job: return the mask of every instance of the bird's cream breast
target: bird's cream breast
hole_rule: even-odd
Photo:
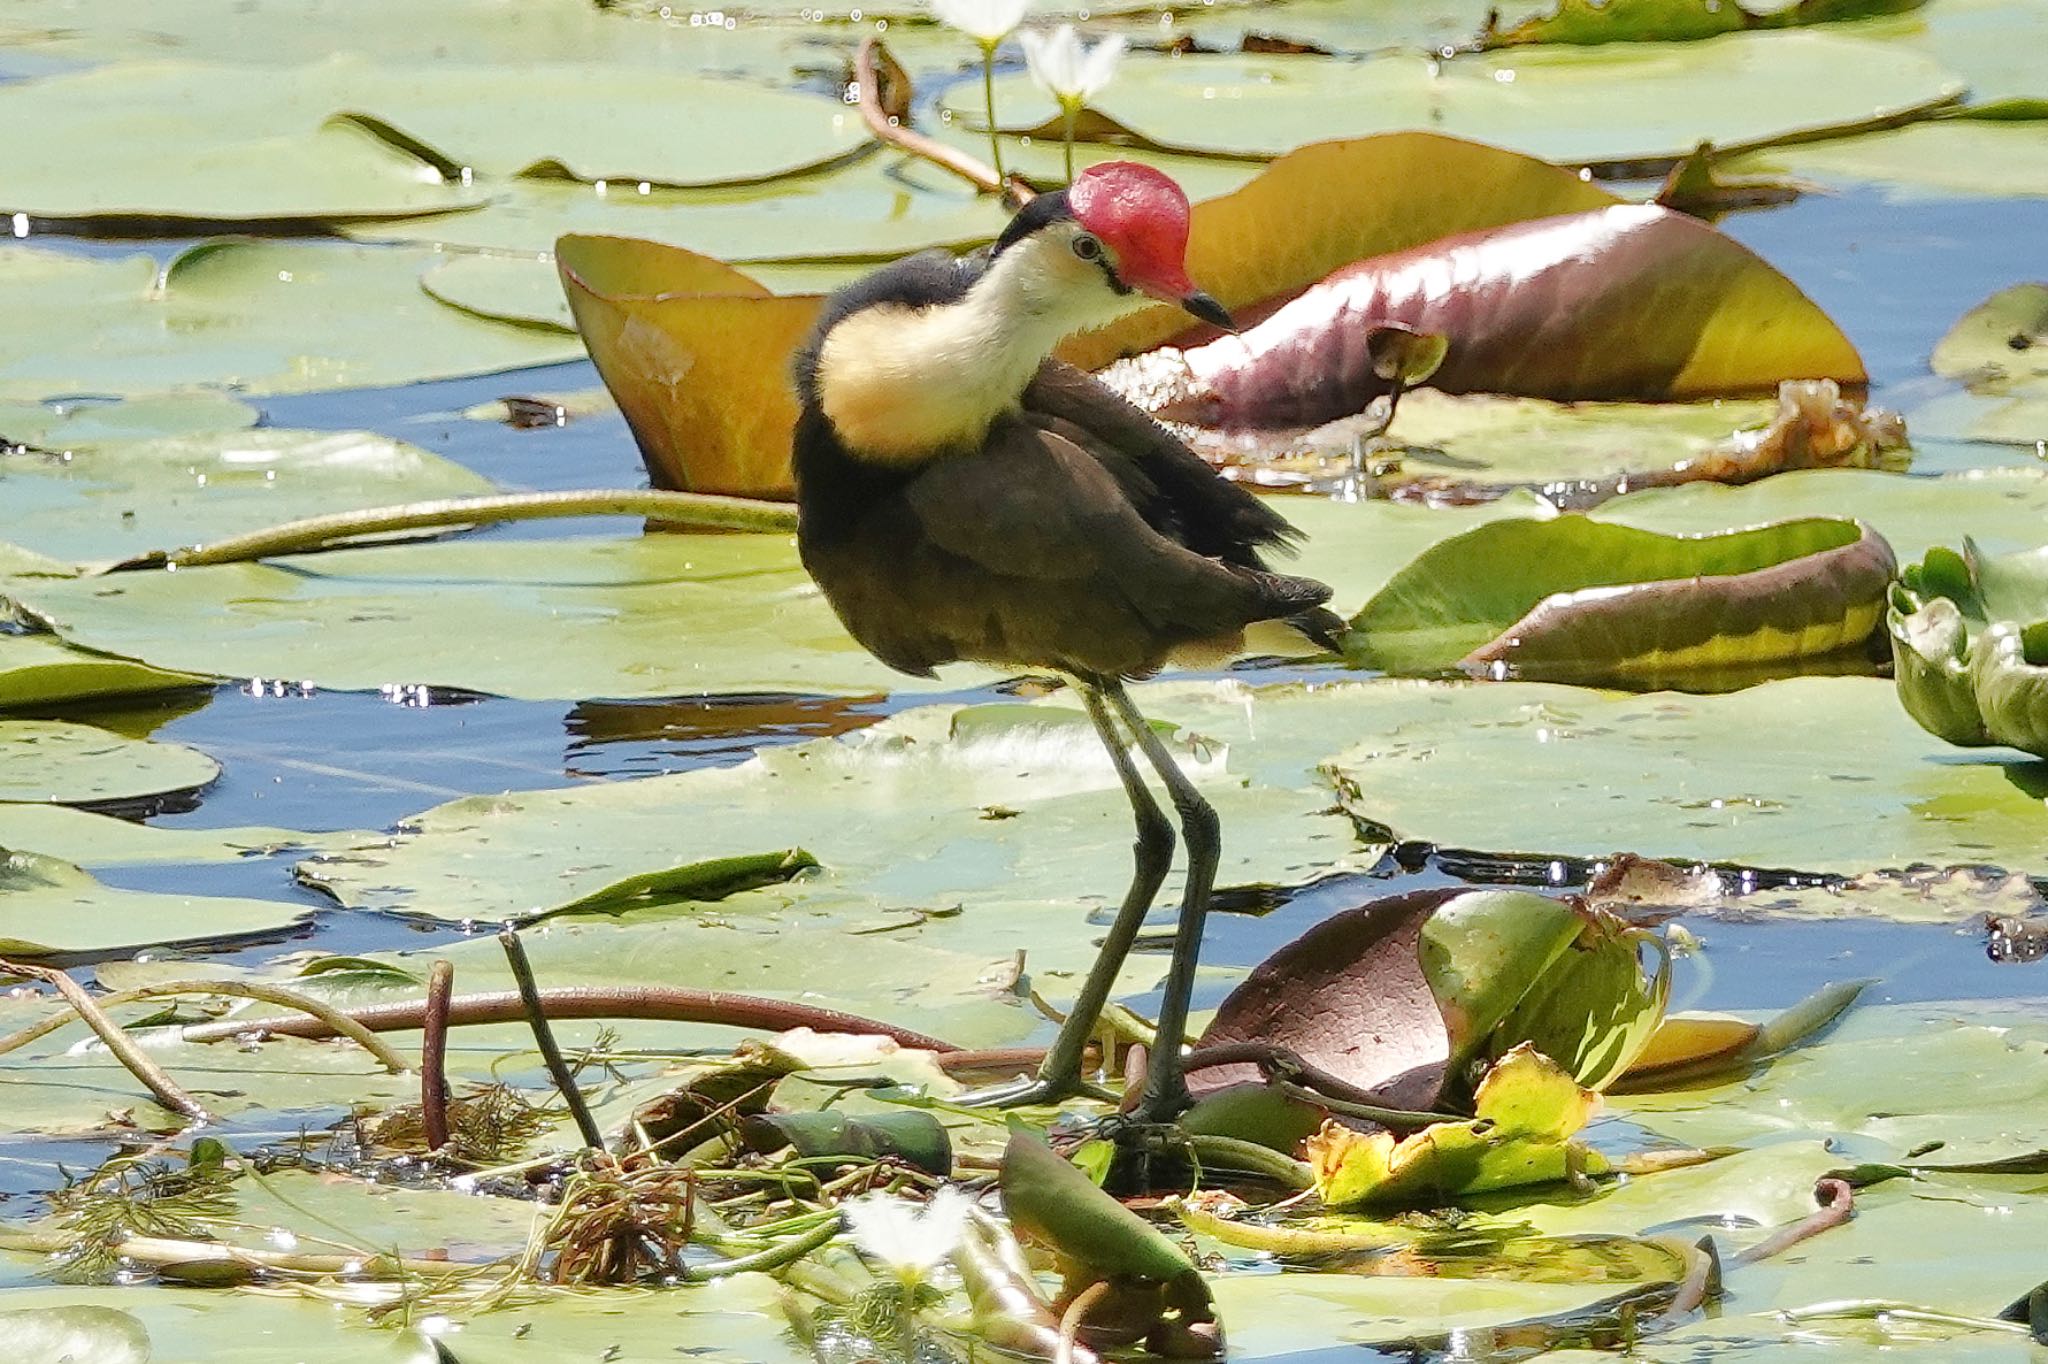
[[[999,337],[991,336],[984,320],[958,308],[915,309],[883,305],[848,317],[829,332],[820,351],[816,377],[820,404],[850,455],[881,462],[915,462],[980,440],[995,417],[1015,403],[1037,360],[1028,356],[1022,372]]]

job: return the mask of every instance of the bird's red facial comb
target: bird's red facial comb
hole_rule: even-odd
[[[1170,177],[1148,166],[1124,160],[1093,165],[1076,176],[1067,191],[1068,205],[1076,221],[1113,251],[1123,282],[1149,295],[1178,303],[1197,291],[1187,275],[1185,260],[1191,211],[1186,195]]]

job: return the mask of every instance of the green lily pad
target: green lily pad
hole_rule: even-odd
[[[187,249],[162,270],[147,255],[99,260],[20,245],[0,254],[0,313],[39,318],[39,326],[0,334],[0,398],[39,399],[54,394],[137,394],[202,385],[232,386],[257,395],[420,381],[581,358],[583,347],[572,338],[470,317],[435,301],[419,290],[418,275],[438,258],[427,251],[219,238]]]
[[[0,401],[0,445],[21,444],[60,450],[121,440],[239,430],[256,425],[262,414],[255,408],[221,392],[194,390],[114,402],[76,399],[37,403]]]
[[[39,1362],[92,1361],[96,1364],[146,1364],[150,1357],[150,1338],[139,1320],[126,1311],[102,1305],[40,1307],[0,1311],[0,1364],[35,1364]]]
[[[1765,149],[1716,162],[1716,169],[1731,175],[1785,177],[1832,186],[1877,185],[1894,201],[1963,197],[2048,197],[2048,121],[2020,122],[1985,121],[1955,118],[1847,138]]]
[[[100,952],[172,943],[225,938],[280,929],[304,918],[309,911],[304,904],[122,890],[107,886],[70,863],[36,853],[16,851],[0,853],[0,954],[28,957]]]
[[[1960,746],[2002,744],[2048,758],[2048,548],[1987,559],[1967,537],[1961,556],[1945,549],[1932,549],[1922,563],[1907,566],[1892,593],[1887,617],[1900,699],[1906,710],[1930,732]]]
[[[1439,542],[1396,576],[1349,622],[1346,653],[1362,664],[1405,673],[1494,670],[1526,677],[1592,683],[1640,676],[1687,676],[1729,666],[1794,662],[1856,648],[1868,638],[1879,617],[1895,563],[1885,542],[1854,521],[1816,517],[1708,536],[1673,537],[1573,515],[1547,521],[1508,519]]]
[[[1726,696],[1619,696],[1539,684],[1367,684],[1350,690],[1356,728],[1380,736],[1339,753],[1327,766],[1346,808],[1366,826],[1445,847],[1603,857],[1622,845],[1651,856],[1847,874],[1924,862],[1940,866],[1985,863],[2038,873],[2044,866],[2045,783],[2034,768],[1953,753],[1913,724],[1882,679],[1805,678],[1771,682]],[[1506,771],[1528,773],[1526,792],[1511,802],[1474,802],[1470,796]]]
[[[2048,471],[2037,467],[1985,468],[1932,478],[1864,470],[1798,470],[1737,487],[1706,483],[1647,490],[1611,500],[1591,514],[1593,519],[1675,534],[1713,533],[1731,527],[1802,517],[1852,517],[1867,524],[1886,539],[1900,563],[1916,559],[1933,546],[1953,541],[1960,527],[1969,529],[1980,543],[1995,551],[2038,545],[2044,516],[2048,516]]]
[[[316,226],[341,219],[419,216],[482,203],[484,196],[468,186],[446,183],[413,157],[348,128],[320,126],[326,112],[317,68],[266,72],[160,60],[127,63],[0,86],[0,121],[38,129],[38,137],[10,139],[0,153],[0,212],[63,220],[103,218],[161,226],[168,220],[197,224],[297,222]]]
[[[17,635],[0,632],[0,710],[155,693],[210,685],[209,679],[195,675],[169,672],[129,660],[90,653],[66,646],[41,635]]]
[[[389,683],[432,683],[527,699],[619,698],[730,692],[865,693],[933,685],[904,678],[857,648],[804,574],[787,535],[653,535],[624,539],[459,541],[333,552],[281,566],[240,564],[72,581],[11,579],[4,591],[56,625],[69,642],[146,658],[161,667],[193,666],[217,675],[304,678],[326,689],[372,690]],[[207,619],[205,632],[181,623]]]
[[[774,842],[808,849],[822,867],[812,876],[724,898],[725,914],[811,906],[853,928],[887,927],[889,914],[927,943],[957,942],[997,953],[1029,938],[1024,925],[985,918],[989,897],[1008,902],[1017,922],[1038,892],[1019,887],[1024,868],[1058,867],[1047,894],[1096,896],[1112,904],[1128,878],[1130,828],[1126,800],[1091,725],[1077,710],[1050,706],[924,707],[844,737],[762,752],[745,764],[630,782],[469,798],[437,807],[406,822],[404,834],[304,863],[300,873],[348,906],[486,921],[566,906],[637,873]],[[1253,724],[1233,696],[1193,685],[1165,692],[1157,718],[1189,727],[1175,742],[1233,829],[1220,874],[1222,884],[1285,883],[1319,873],[1354,852],[1346,821],[1317,813],[1329,799],[1311,778],[1322,740],[1287,736],[1279,713],[1261,715],[1257,724],[1281,727],[1271,740],[1234,747]],[[903,915],[970,905],[966,915],[919,923]],[[1033,958],[1068,948],[1054,937],[1032,943]],[[559,831],[572,825],[604,832],[566,841]],[[687,809],[689,838],[678,842],[678,812]],[[1288,697],[1283,712],[1302,715],[1303,701]]]
[[[9,532],[28,548],[70,561],[116,560],[162,549],[180,548],[297,519],[346,509],[491,492],[497,485],[453,462],[388,437],[360,432],[319,432],[265,428],[249,431],[111,443],[70,450],[60,457],[17,456],[0,464],[0,495],[20,518]]]
[[[680,187],[760,183],[829,165],[865,148],[870,136],[857,111],[840,100],[747,83],[627,66],[598,72],[584,65],[527,62],[519,66],[421,69],[362,67],[323,70],[326,98],[345,100],[346,118],[398,147],[427,149],[431,160],[499,178],[526,176],[608,182],[631,193],[642,182]]]
[[[1691,403],[1562,403],[1481,394],[1449,395],[1426,389],[1403,395],[1390,435],[1400,467],[1381,482],[1396,489],[1414,484],[1490,488],[1607,480],[1627,484],[1631,476],[1674,469],[1729,446],[1736,432],[1767,426],[1776,409],[1768,400],[1725,400]]]
[[[1567,163],[1624,163],[1675,159],[1704,139],[1727,146],[1823,129],[1850,131],[1883,116],[1954,100],[1963,88],[1941,65],[1908,50],[1828,34],[1734,34],[1698,43],[1520,50],[1451,59],[1403,55],[1339,64],[1312,58],[1181,55],[1159,60],[1128,59],[1116,83],[1093,101],[1097,112],[1165,147],[1238,155],[1275,155],[1301,142],[1300,129],[1311,124],[1325,137],[1424,127]],[[1007,129],[1054,127],[1058,109],[1023,77],[998,82],[997,99]],[[952,114],[978,127],[980,94],[962,84],[944,98]]]
[[[1935,372],[1990,392],[2008,392],[2038,388],[2048,392],[2048,283],[2028,283],[2006,288],[1967,313],[1937,344],[1930,361]]]
[[[181,745],[126,739],[93,727],[65,722],[0,719],[0,802],[54,803],[71,805],[129,801],[195,790],[212,782],[220,773],[219,765],[204,754]]]
[[[1561,0],[1528,17],[1508,16],[1516,21],[1504,28],[1492,24],[1484,37],[1489,47],[1550,43],[1594,45],[1613,42],[1692,41],[1728,33],[1839,22],[1922,8],[1928,0],[1810,0],[1754,11],[1740,5],[1706,0]]]
[[[317,833],[258,826],[211,828],[176,828],[148,825],[60,805],[0,804],[0,847],[41,853],[91,869],[124,866],[231,862],[284,850],[310,852],[353,845],[373,836],[366,831]]]

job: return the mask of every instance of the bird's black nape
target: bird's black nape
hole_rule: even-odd
[[[1074,217],[1064,190],[1037,195],[1025,204],[1005,228],[992,248],[991,255],[999,255],[1010,246],[1052,223]]]

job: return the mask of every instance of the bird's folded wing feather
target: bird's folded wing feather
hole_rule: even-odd
[[[1026,413],[1078,428],[1089,436],[1088,446],[1120,481],[1149,522],[1171,525],[1173,535],[1198,553],[1253,566],[1258,547],[1285,545],[1299,533],[1277,512],[1246,489],[1224,479],[1167,428],[1083,370],[1056,360],[1046,361],[1021,400]]]

